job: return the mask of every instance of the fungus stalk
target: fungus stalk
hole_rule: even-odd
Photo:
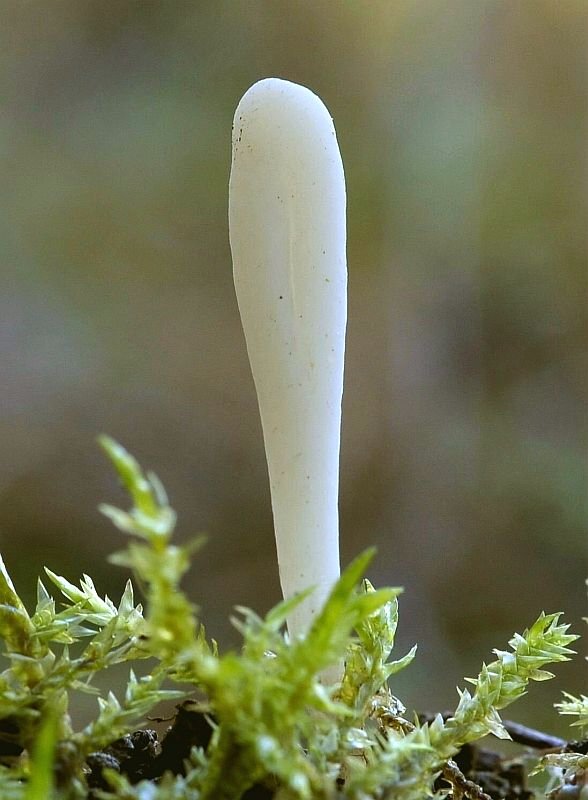
[[[274,78],[259,81],[246,92],[235,110],[229,200],[230,240],[237,297],[260,409],[269,474],[281,586],[285,599],[312,586],[315,590],[292,613],[287,626],[292,637],[304,635],[339,576],[338,489],[341,412],[346,314],[346,198],[343,168],[332,119],[320,98],[302,86]]]

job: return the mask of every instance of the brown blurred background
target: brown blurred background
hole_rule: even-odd
[[[241,94],[260,77],[279,76],[308,85],[323,98],[335,120],[349,186],[349,317],[341,476],[341,544],[344,563],[370,543],[379,546],[371,576],[376,584],[403,584],[399,649],[419,641],[418,661],[393,685],[406,702],[433,711],[455,703],[455,685],[542,611],[563,610],[577,632],[585,609],[587,494],[587,262],[588,6],[584,0],[365,0],[134,0],[3,0],[0,57],[2,183],[0,330],[0,540],[5,559],[22,594],[33,603],[35,577],[45,563],[73,580],[87,570],[101,589],[117,597],[127,576],[104,561],[121,538],[95,510],[99,501],[125,502],[94,440],[103,431],[115,436],[161,477],[179,514],[179,539],[205,530],[210,538],[186,584],[211,632],[225,648],[239,642],[227,619],[237,602],[265,612],[279,597],[268,486],[256,401],[233,289],[226,214],[232,114]],[[548,709],[562,688],[580,691],[584,670],[580,659],[518,706],[516,718],[556,728]]]

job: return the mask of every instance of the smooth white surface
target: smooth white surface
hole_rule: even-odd
[[[332,120],[322,101],[307,88],[271,77],[255,84],[244,95],[235,112],[229,200],[230,239],[237,297],[260,408],[269,472],[281,584],[285,598],[312,585],[316,589],[287,622],[291,636],[304,633],[339,575],[338,516],[338,484],[346,306],[346,198],[343,168]]]

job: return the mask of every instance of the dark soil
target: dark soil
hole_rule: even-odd
[[[154,730],[139,730],[118,740],[104,750],[90,755],[86,761],[89,769],[88,782],[91,790],[108,788],[102,772],[106,768],[114,769],[127,776],[133,784],[145,779],[157,780],[166,772],[184,775],[186,762],[193,747],[206,748],[213,733],[209,718],[189,701],[179,706],[172,723],[160,743]],[[453,787],[453,795],[474,800],[533,800],[534,795],[527,785],[523,760],[506,756],[474,744],[463,746],[453,760],[448,762],[437,782],[437,788]],[[550,735],[521,726],[516,723],[506,722],[506,726],[514,742],[539,752],[571,752],[588,753],[588,742],[566,742]],[[271,800],[275,791],[259,783],[243,794],[243,800]],[[429,715],[423,715],[423,722]]]

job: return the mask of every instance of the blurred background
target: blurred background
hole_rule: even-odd
[[[455,705],[455,685],[544,610],[563,611],[576,632],[584,632],[588,467],[587,260],[588,6],[584,0],[369,0],[55,0],[3,0],[0,60],[2,174],[0,332],[0,542],[8,568],[28,604],[34,604],[35,577],[46,563],[73,581],[87,570],[102,590],[118,598],[127,575],[104,560],[122,539],[95,510],[99,501],[126,502],[94,439],[102,431],[116,437],[163,480],[179,516],[178,539],[206,531],[209,539],[185,585],[223,649],[240,642],[228,619],[236,603],[264,612],[280,598],[261,427],[234,293],[226,224],[232,114],[242,93],[261,77],[278,76],[310,86],[326,103],[335,120],[348,183],[349,317],[341,469],[341,544],[343,564],[371,543],[379,548],[370,576],[375,584],[404,585],[397,653],[419,642],[417,661],[392,686],[408,705],[434,711]],[[580,658],[514,708],[516,719],[565,731],[548,709],[563,688],[580,692],[586,664]]]

